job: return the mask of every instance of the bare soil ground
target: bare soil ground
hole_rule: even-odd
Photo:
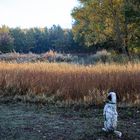
[[[104,133],[101,129],[103,126],[103,117],[102,115],[103,107],[97,107],[93,106],[87,107],[59,107],[51,105],[44,105],[44,106],[32,104],[14,103],[0,103],[0,140],[118,140],[119,138],[112,134],[108,134]],[[119,122],[118,123],[118,130],[123,133],[122,140],[140,140],[140,108],[118,108],[119,117],[118,118]]]

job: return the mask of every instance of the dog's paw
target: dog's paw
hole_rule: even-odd
[[[118,131],[114,131],[114,132],[120,139],[122,136],[122,132]]]
[[[102,128],[102,131],[107,132],[108,132],[106,128]]]

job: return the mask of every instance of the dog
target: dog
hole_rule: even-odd
[[[103,131],[108,132],[112,132],[116,134],[117,136],[121,137],[122,135],[123,134],[119,131],[116,131],[117,125],[117,119],[118,115],[117,111],[117,107],[116,103],[117,105],[117,100],[116,93],[114,92],[109,92],[107,97],[107,101],[104,107],[103,113],[104,119],[104,128],[102,128]]]

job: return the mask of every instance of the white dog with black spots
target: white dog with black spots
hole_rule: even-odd
[[[104,107],[103,113],[104,119],[104,128],[102,128],[103,131],[108,132],[112,132],[116,134],[117,136],[121,137],[122,135],[123,134],[119,131],[116,131],[117,125],[117,119],[118,115],[117,110],[117,104],[116,106],[117,100],[116,93],[114,92],[109,92],[108,94],[107,101]]]

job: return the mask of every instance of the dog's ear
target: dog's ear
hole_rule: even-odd
[[[110,101],[112,101],[112,96],[110,95],[106,98]]]

